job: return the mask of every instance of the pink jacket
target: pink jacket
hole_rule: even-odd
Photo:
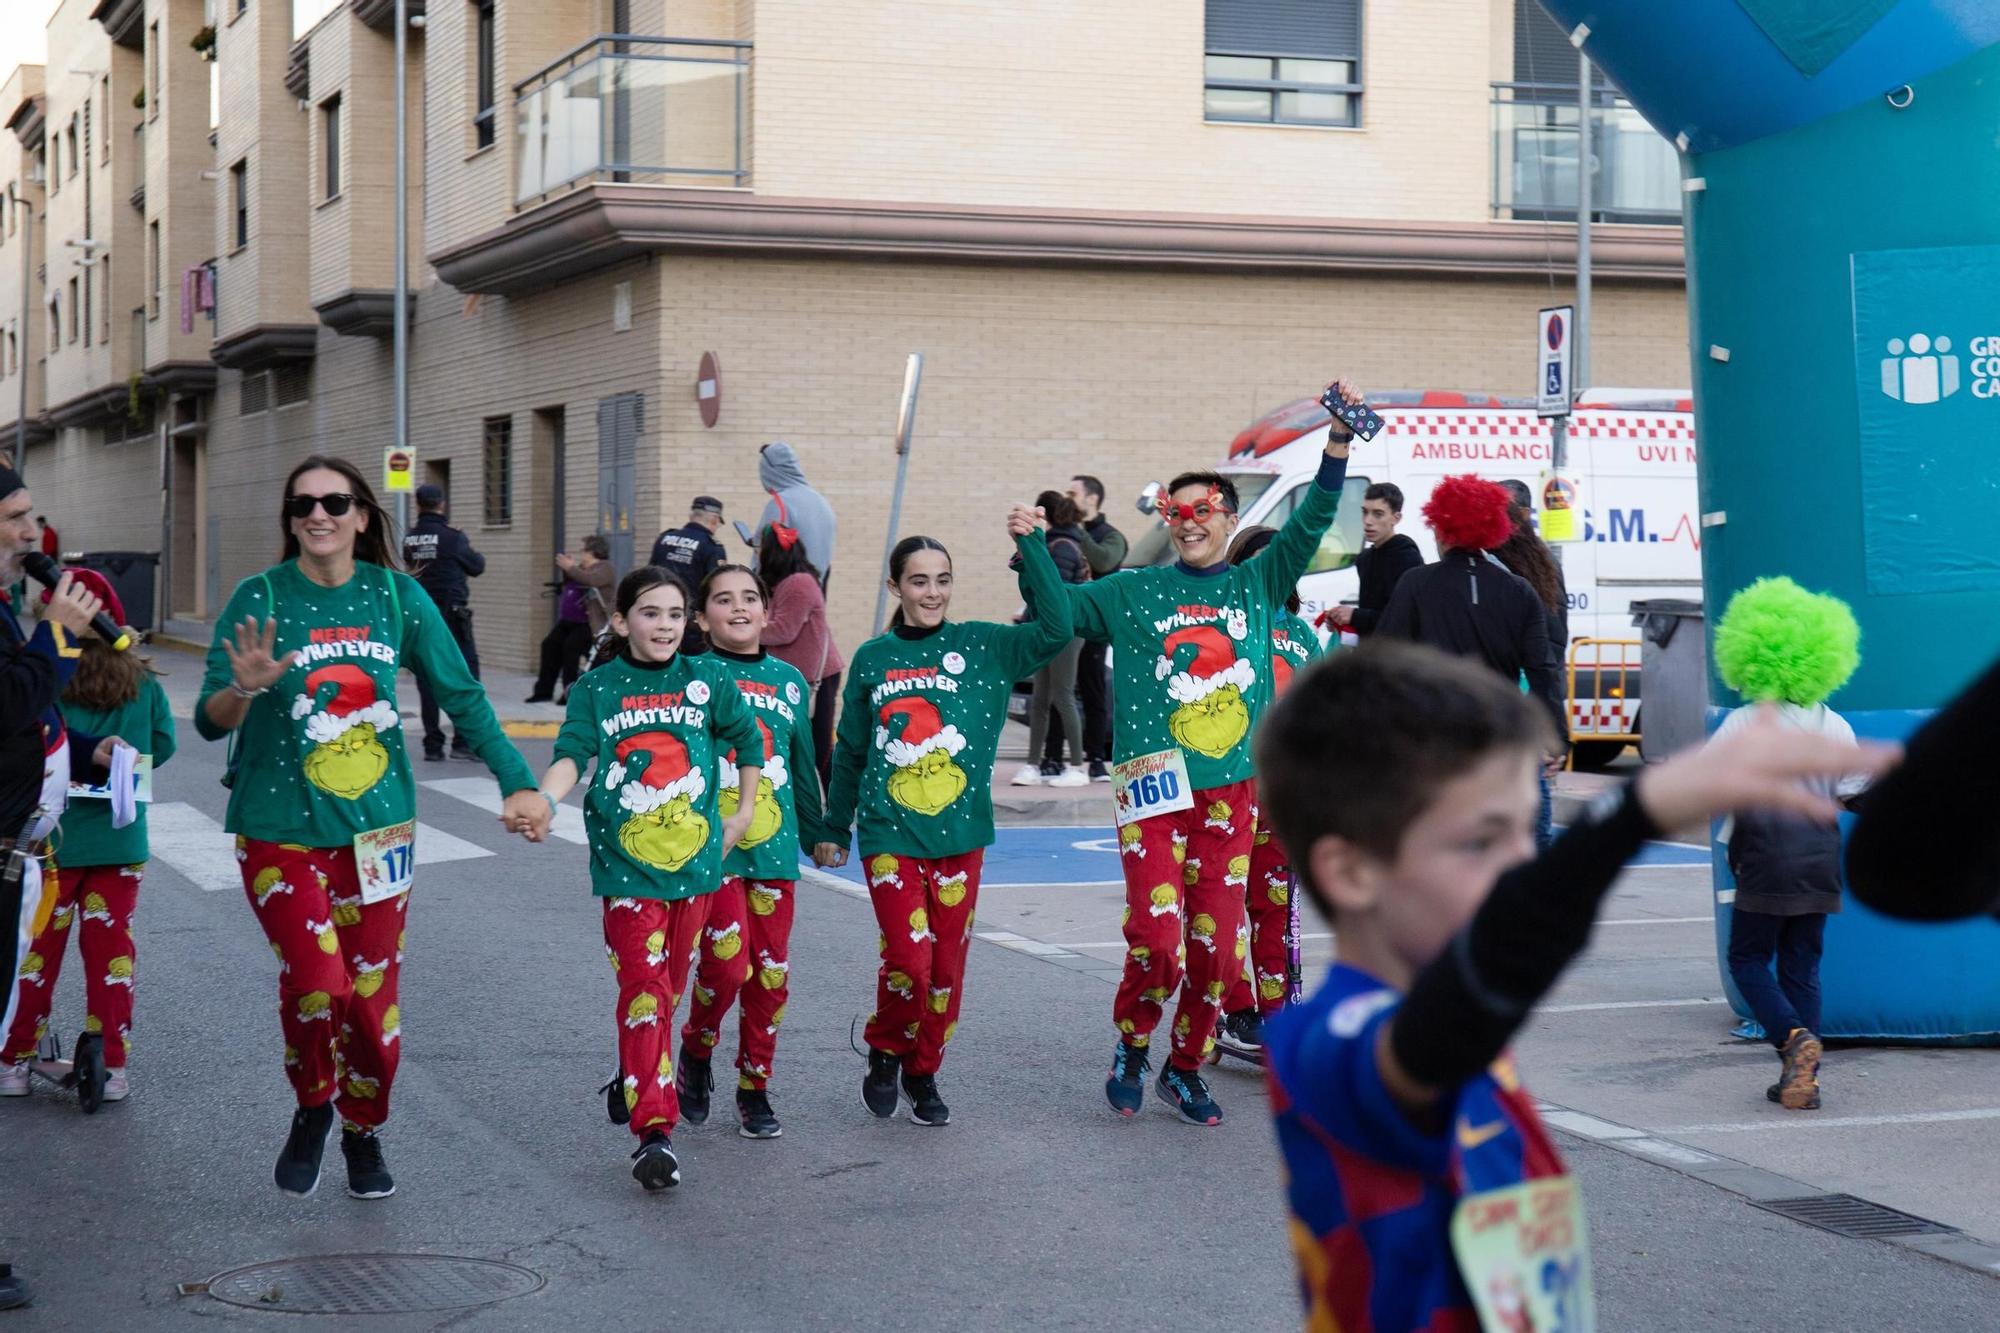
[[[795,667],[814,686],[824,679],[844,670],[845,663],[833,639],[827,617],[823,593],[816,579],[810,574],[796,573],[786,578],[773,591],[762,644],[773,655]]]

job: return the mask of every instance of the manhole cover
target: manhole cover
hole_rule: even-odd
[[[1842,1235],[1873,1238],[1913,1235],[1949,1233],[1957,1229],[1847,1194],[1826,1194],[1793,1199],[1758,1202],[1754,1206]]]
[[[484,1305],[534,1292],[545,1284],[542,1275],[517,1265],[468,1257],[414,1254],[343,1254],[270,1261],[228,1271],[209,1280],[208,1294],[230,1305],[259,1310],[325,1314],[385,1314],[441,1311]]]

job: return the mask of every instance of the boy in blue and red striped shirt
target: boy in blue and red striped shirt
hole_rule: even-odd
[[[1258,738],[1258,771],[1268,813],[1286,843],[1300,885],[1336,926],[1336,965],[1316,995],[1268,1021],[1266,1055],[1309,1329],[1338,1333],[1438,1333],[1443,1330],[1594,1327],[1587,1243],[1577,1190],[1504,1049],[1537,1002],[1586,943],[1602,897],[1646,838],[1740,808],[1778,808],[1832,822],[1837,809],[1799,779],[1883,770],[1897,754],[1759,723],[1652,769],[1604,798],[1544,855],[1533,861],[1540,757],[1548,748],[1546,714],[1492,672],[1422,647],[1374,642],[1303,674],[1267,718]]]

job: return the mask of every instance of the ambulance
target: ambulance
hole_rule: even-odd
[[[1639,647],[1631,609],[1636,600],[1701,598],[1700,529],[1691,396],[1684,390],[1605,389],[1583,394],[1570,418],[1563,473],[1575,511],[1575,540],[1558,546],[1569,602],[1570,722],[1576,766],[1596,768],[1614,758],[1641,730]],[[1433,488],[1445,476],[1472,473],[1494,481],[1519,480],[1537,497],[1537,523],[1551,460],[1551,421],[1537,417],[1533,399],[1438,391],[1372,393],[1369,401],[1386,423],[1374,440],[1354,442],[1339,514],[1298,589],[1308,619],[1359,594],[1354,559],[1362,546],[1360,505],[1369,485],[1389,481],[1402,489],[1405,506],[1400,532],[1416,540],[1427,561],[1436,558],[1435,543],[1420,513]],[[1282,525],[1315,477],[1330,418],[1316,399],[1302,399],[1260,418],[1237,436],[1217,470],[1235,482],[1245,524]],[[1166,529],[1156,520],[1133,544],[1130,563],[1143,566],[1174,559]],[[1152,487],[1139,500],[1141,512],[1153,514]]]

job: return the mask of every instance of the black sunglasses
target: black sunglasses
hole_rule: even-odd
[[[350,493],[332,493],[324,495],[295,494],[287,498],[284,505],[284,512],[290,519],[301,520],[309,518],[316,506],[324,510],[327,516],[337,518],[346,514],[356,501],[358,497]]]

